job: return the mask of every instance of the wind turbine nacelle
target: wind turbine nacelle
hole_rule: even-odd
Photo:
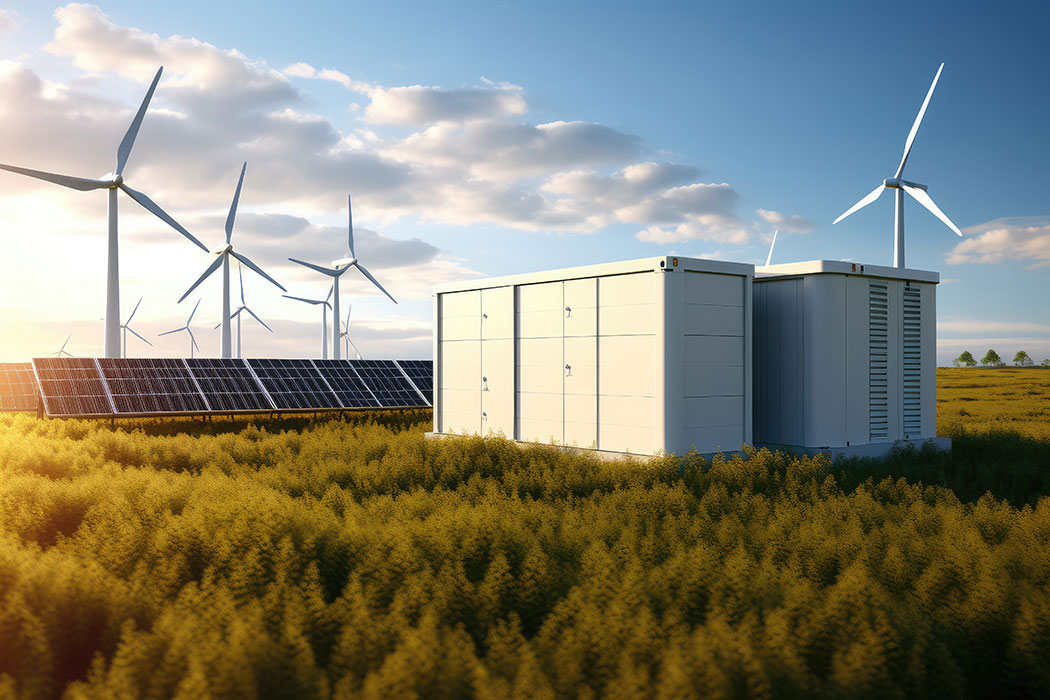
[[[353,265],[357,261],[356,257],[349,257],[331,261],[331,263],[334,267],[338,268],[342,266],[348,266]]]
[[[926,191],[928,186],[898,178],[889,178],[884,180],[884,186],[888,188],[899,189],[904,185]]]
[[[212,250],[211,252],[216,255],[221,255],[231,250],[232,250],[232,244],[228,244],[226,245]]]

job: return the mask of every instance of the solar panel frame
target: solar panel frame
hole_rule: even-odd
[[[343,407],[348,409],[377,408],[382,407],[376,397],[347,360],[324,360],[314,359],[312,363],[338,398]]]
[[[60,357],[56,358],[34,358],[31,363],[40,389],[45,411],[49,416],[82,417],[112,416],[115,412],[112,400],[101,375],[98,364],[94,358],[77,358]]]
[[[321,410],[343,408],[340,400],[312,362],[307,359],[280,359],[258,358],[245,361],[269,395],[278,410]]]
[[[197,414],[211,411],[210,407],[184,360],[180,358],[98,358],[98,364],[117,414],[128,415],[178,414],[182,413]]]
[[[410,408],[429,407],[424,398],[393,360],[350,360],[349,362],[361,379],[374,395],[381,408]]]
[[[18,362],[14,363],[0,363],[0,411],[38,411],[40,404],[40,395],[38,385],[31,362]]]
[[[267,412],[275,410],[275,405],[264,387],[243,359],[192,358],[185,361],[191,375],[195,380],[212,412],[219,413],[250,412]]]
[[[433,362],[429,360],[394,360],[398,366],[414,385],[417,390],[426,400],[429,406],[433,406],[433,389],[434,385],[433,374]]]

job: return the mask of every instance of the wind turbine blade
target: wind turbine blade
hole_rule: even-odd
[[[858,210],[874,202],[882,193],[886,188],[884,184],[880,185],[833,221],[833,225],[847,217]]]
[[[242,302],[242,306],[246,304],[244,294],[243,280],[242,265],[238,262],[238,272],[240,291],[240,297]]]
[[[232,249],[229,253],[239,261],[263,277],[282,290],[286,292],[288,290],[271,277],[249,259],[243,255],[238,253]]]
[[[186,329],[190,336],[193,348],[197,350],[198,353],[199,351],[199,347],[191,330],[187,327]]]
[[[138,309],[143,299],[140,295],[140,298],[136,304],[132,312],[126,321],[124,325],[126,326],[130,323]]]
[[[307,303],[314,305],[326,303],[319,300],[315,300],[284,294],[283,297]]]
[[[245,310],[259,323],[265,328],[272,333],[273,331],[265,322],[248,307],[244,307],[244,311]]]
[[[335,277],[340,275],[341,271],[323,267],[318,265],[293,258],[288,258],[289,261],[299,264],[331,277]]]
[[[204,251],[209,252],[207,247],[197,239],[162,209],[146,195],[129,187],[126,183],[121,183],[120,188],[134,200],[191,241]]]
[[[229,244],[231,240],[237,208],[241,191],[246,168],[246,162],[243,163],[242,169],[225,225],[226,237],[226,243]]]
[[[896,173],[895,177],[899,178],[902,173],[909,155],[918,129],[926,111],[931,98],[944,66],[942,62],[935,76],[923,103],[910,131],[906,141],[902,158]]]
[[[356,257],[355,251],[353,229],[351,196],[348,193],[348,246],[351,257]]]
[[[348,341],[357,353],[359,358],[363,359],[363,355],[357,347],[353,342],[354,341],[348,339]]]
[[[50,182],[80,191],[89,191],[97,189],[108,188],[112,183],[108,181],[76,177],[24,168],[0,163],[0,169]]]
[[[325,299],[326,303],[330,299],[334,291],[334,282],[330,287],[329,291]]]
[[[163,65],[158,70],[129,128],[118,147],[117,158],[117,164],[115,174],[121,175],[129,157],[143,119],[163,71]]]
[[[943,222],[947,226],[959,236],[963,236],[961,231],[941,210],[924,190],[907,185],[902,185],[906,192]]]
[[[348,309],[347,313],[346,322],[345,324],[348,332],[349,328],[349,324],[350,316],[352,308],[352,304],[348,304]]]
[[[66,347],[68,343],[71,338],[72,333],[70,333],[67,337],[67,338],[62,345],[59,352],[64,352]]]
[[[218,269],[222,263],[224,254],[219,254],[216,259],[179,299],[178,302],[180,303],[204,281],[207,277]]]
[[[186,327],[182,327],[176,329],[164,332],[158,334],[158,336],[162,336],[179,332],[183,331],[188,329]]]
[[[189,331],[189,326],[201,300],[199,298],[187,321],[186,327]]]
[[[129,327],[125,326],[125,329],[133,335],[152,347],[152,343],[140,335]]]
[[[775,230],[774,234],[765,264],[767,266],[771,265],[772,258],[778,232],[778,230]]]
[[[364,267],[364,266],[359,263],[353,264],[360,270],[363,275],[367,278],[397,305],[398,302],[394,298]]]

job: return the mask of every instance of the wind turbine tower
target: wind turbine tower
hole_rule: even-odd
[[[130,126],[118,147],[115,172],[108,173],[97,179],[82,178],[0,164],[0,169],[46,181],[80,191],[108,189],[108,245],[107,268],[107,294],[104,337],[104,354],[108,359],[121,357],[121,329],[119,307],[118,213],[117,190],[122,190],[135,201],[201,248],[206,251],[206,247],[146,195],[129,187],[124,180],[123,173],[148,106],[162,74],[164,68],[160,66]]]
[[[239,263],[238,268],[239,283],[240,289],[241,306],[232,313],[232,317],[236,318],[237,322],[236,334],[237,338],[236,347],[236,358],[242,358],[241,325],[241,312],[246,311],[261,325],[270,332],[273,333],[272,329],[252,310],[246,306],[243,283],[243,277],[241,265]],[[213,328],[218,329],[222,325],[222,321]]]
[[[895,190],[894,244],[894,268],[905,268],[904,225],[904,193],[906,192],[939,219],[960,237],[962,233],[933,201],[927,193],[927,186],[902,179],[902,175],[919,127],[945,64],[941,63],[918,114],[907,137],[902,158],[893,177],[886,179],[878,186],[835,220],[833,225],[844,219],[860,209],[874,202],[887,189]]]
[[[292,258],[288,260],[307,267],[333,278],[334,295],[333,302],[333,317],[336,328],[332,340],[332,355],[335,360],[340,359],[340,336],[339,332],[340,310],[340,304],[339,281],[341,276],[352,267],[356,267],[361,273],[396,304],[398,303],[394,298],[368,271],[359,261],[355,254],[354,245],[352,217],[352,203],[348,194],[348,214],[349,218],[348,231],[348,245],[349,257],[333,260],[330,268]]]
[[[327,314],[332,305],[329,302],[335,289],[334,284],[330,287],[329,293],[324,300],[317,300],[294,296],[285,294],[284,297],[313,305],[321,305],[322,309],[322,341],[321,345],[322,351],[322,359],[328,359],[328,327]]]

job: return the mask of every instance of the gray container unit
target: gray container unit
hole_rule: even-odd
[[[700,451],[735,450],[751,439],[751,265],[677,257],[660,257],[441,285],[434,289],[435,435],[500,433],[512,439],[635,454],[684,453],[694,446]]]
[[[935,272],[874,266],[838,261],[809,261],[756,268],[754,283],[754,437],[757,444],[811,448],[831,448],[835,451],[877,455],[886,452],[896,440],[922,441],[936,436],[936,287],[940,276]]]

